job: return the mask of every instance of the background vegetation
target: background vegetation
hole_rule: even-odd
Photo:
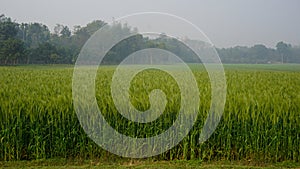
[[[33,64],[73,64],[75,61],[82,47],[92,34],[106,24],[104,21],[98,20],[92,22],[83,27],[76,25],[72,31],[68,26],[57,24],[52,32],[51,32],[47,26],[41,23],[17,23],[10,18],[2,15],[0,17],[0,65]],[[217,48],[217,50],[223,63],[300,63],[300,47],[295,46],[282,42],[278,42],[275,49],[267,47],[261,44],[258,44],[251,47],[239,46],[228,48]],[[135,36],[118,45],[114,50],[112,50],[107,54],[109,58],[116,58],[104,61],[104,64],[116,64],[126,56],[134,51],[135,51],[145,48],[154,47],[168,50],[179,56],[184,56],[186,62],[194,62],[190,53],[183,44],[181,44],[172,39],[167,38],[162,34],[161,36],[155,39],[151,39],[141,36]],[[116,32],[123,33],[121,32],[135,31],[127,25],[123,25],[116,23]]]

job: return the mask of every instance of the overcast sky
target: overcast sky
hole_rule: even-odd
[[[105,0],[16,0],[0,0],[0,13],[12,18],[18,22],[40,22],[48,25],[51,31],[57,23],[66,25],[73,29],[73,25],[85,25],[90,22],[97,19],[103,20],[107,22],[111,22],[112,18],[116,18],[133,13],[140,12],[163,12],[173,14],[184,18],[190,21],[199,27],[217,47],[229,47],[239,45],[251,46],[254,44],[264,44],[269,47],[274,47],[278,41],[284,41],[296,45],[300,45],[300,0],[207,0],[203,1],[199,0]]]

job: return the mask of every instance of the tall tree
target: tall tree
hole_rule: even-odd
[[[10,20],[12,19],[4,16],[6,15],[0,15],[0,40],[3,41],[16,36],[18,31],[18,24]]]
[[[0,64],[16,64],[21,57],[23,56],[24,52],[24,45],[22,41],[16,38],[16,36],[18,32],[18,24],[14,22],[12,22],[10,18],[3,16],[5,15],[0,15]]]
[[[66,26],[60,24],[56,24],[56,26],[54,28],[54,35],[65,37],[69,37],[71,36],[71,32],[69,28]]]
[[[48,42],[44,42],[46,43],[41,44],[36,48],[31,50],[30,57],[30,63],[46,64],[57,63],[57,62],[60,57],[57,51],[57,48],[52,44]]]
[[[86,31],[90,36],[92,35],[107,23],[103,22],[105,21],[98,20],[94,20],[96,21],[92,21],[92,22],[87,24],[86,27],[82,28],[85,29],[86,29]]]
[[[25,43],[31,48],[37,48],[39,45],[49,41],[50,37],[50,32],[47,26],[40,23],[31,23],[30,25],[29,23],[26,29],[26,41]]]
[[[18,39],[14,38],[9,38],[1,45],[2,47],[0,50],[1,55],[4,60],[4,63],[5,65],[10,64],[18,64],[18,61],[23,58],[22,57],[24,53],[24,45],[22,41]]]
[[[281,63],[287,62],[288,56],[290,51],[291,45],[285,43],[281,41],[282,42],[278,42],[276,46],[277,50],[281,57]]]
[[[256,44],[258,45],[255,45],[248,50],[248,54],[247,55],[248,59],[252,61],[252,63],[267,63],[268,61],[268,48],[264,45],[260,44]]]

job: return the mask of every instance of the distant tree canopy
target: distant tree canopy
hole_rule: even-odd
[[[268,48],[266,46],[259,44],[261,45],[255,45],[252,47],[244,47],[238,46],[231,48],[223,49],[225,48],[219,49],[217,49],[218,52],[223,63],[253,63],[251,64],[260,63],[300,63],[300,47],[293,47],[289,44],[287,44],[283,42],[278,42],[276,46],[276,49]]]
[[[45,24],[37,23],[17,23],[9,18],[2,14],[0,17],[0,65],[33,64],[74,64],[81,49],[88,39],[98,30],[106,24],[104,21],[98,20],[88,23],[85,27],[77,26],[71,31],[69,27],[61,24],[56,25],[52,33]],[[295,47],[284,42],[278,42],[275,49],[267,47],[261,44],[256,45],[249,47],[238,46],[230,48],[216,48],[223,63],[300,63],[300,47]],[[110,50],[102,61],[103,64],[118,64],[129,55],[134,52],[142,49],[151,48],[158,48],[167,50],[179,56],[186,62],[199,62],[194,53],[183,43],[173,38],[169,38],[163,34],[155,39],[150,39],[141,35],[136,35],[126,39],[119,43]],[[115,28],[118,33],[136,32],[136,29],[132,30],[129,26],[116,23]]]

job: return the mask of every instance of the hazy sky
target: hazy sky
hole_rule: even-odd
[[[274,47],[278,41],[284,41],[296,45],[300,45],[300,0],[207,0],[203,1],[199,0],[113,0],[40,0],[0,0],[0,12],[14,19],[18,22],[40,22],[46,24],[53,32],[53,27],[58,23],[68,25],[72,30],[74,25],[85,25],[90,22],[97,19],[103,20],[107,22],[111,22],[112,18],[116,18],[133,13],[140,12],[164,12],[180,16],[190,21],[199,27],[210,39],[217,47],[229,47],[239,45],[244,45],[251,46],[254,44],[264,44],[270,47]]]

